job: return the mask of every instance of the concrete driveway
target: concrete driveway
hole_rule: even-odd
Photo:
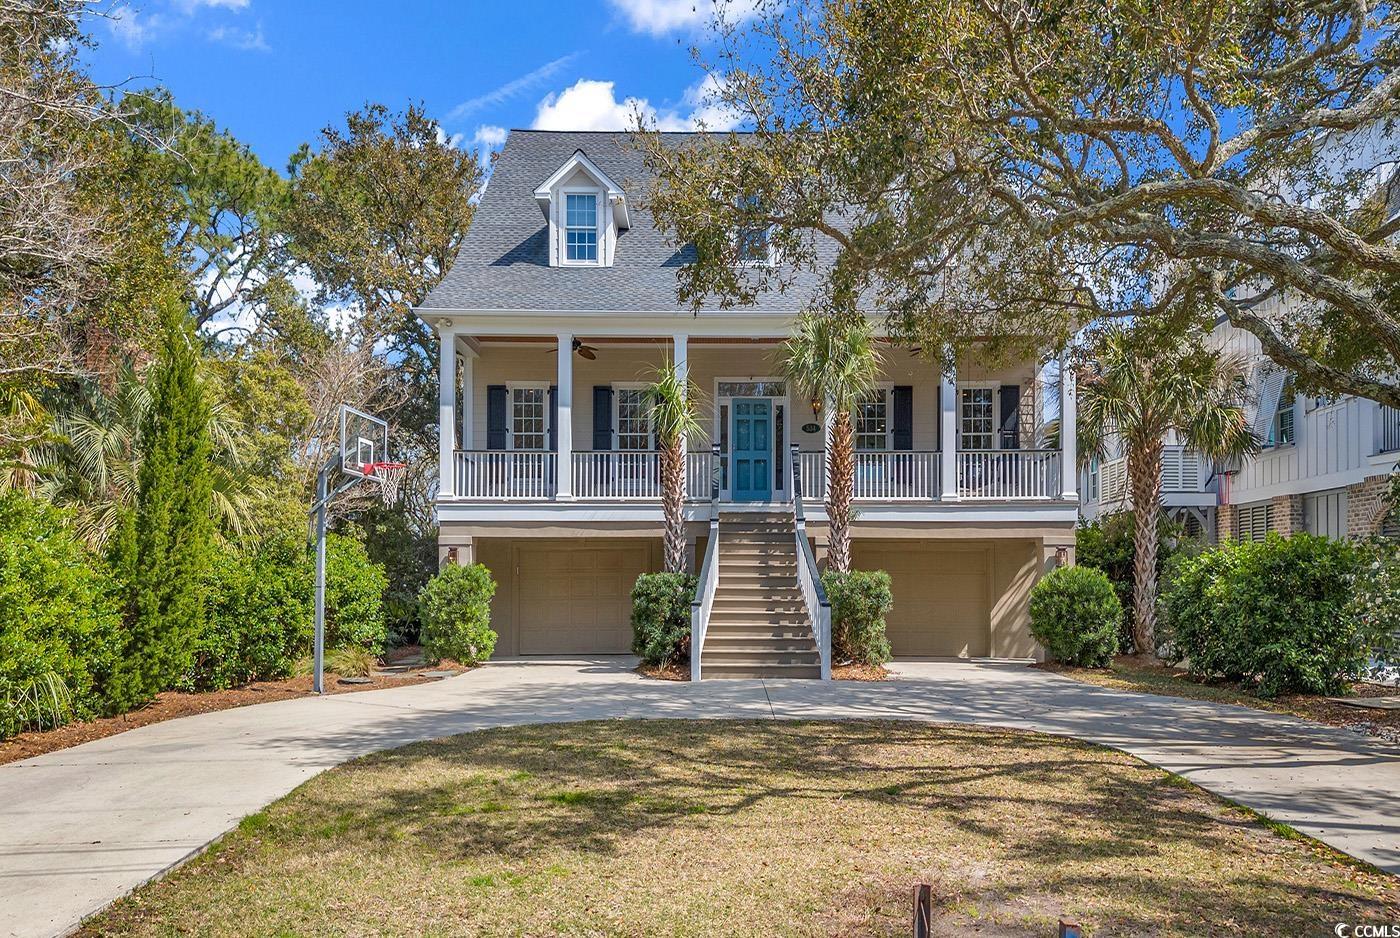
[[[633,672],[630,658],[498,662],[452,680],[382,691],[274,703],[174,720],[0,768],[0,935],[61,935],[131,889],[197,853],[239,821],[314,775],[353,757],[411,742],[500,725],[610,718],[868,718],[970,723],[1022,728],[1087,739],[1132,753],[1389,871],[1400,875],[1400,752],[1350,732],[1231,706],[1111,691],[1015,664],[941,661],[897,663],[897,680],[879,684],[794,681],[713,681],[694,685],[643,680]]]

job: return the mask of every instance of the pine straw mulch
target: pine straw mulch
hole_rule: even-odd
[[[146,707],[117,716],[71,723],[52,730],[24,732],[0,743],[0,765],[64,749],[152,724],[183,717],[276,701],[313,696],[311,675],[305,675],[278,681],[257,682],[228,690],[198,693],[170,692],[161,693]],[[366,684],[342,684],[336,676],[328,673],[325,682],[326,694],[340,694],[407,686],[436,680],[411,672],[403,676],[375,676]],[[451,667],[445,662],[432,670]]]

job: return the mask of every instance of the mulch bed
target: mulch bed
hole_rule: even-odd
[[[832,669],[832,677],[836,680],[843,680],[869,682],[887,681],[890,677],[890,673],[884,666],[849,663],[848,664],[834,665]]]
[[[636,673],[650,679],[680,682],[690,682],[690,673],[688,668],[683,669],[673,664],[661,666],[653,666],[642,664],[635,669]]]
[[[259,682],[227,690],[201,693],[166,692],[158,695],[152,703],[141,709],[117,716],[72,723],[52,730],[24,732],[0,743],[0,765],[67,748],[148,725],[187,716],[282,700],[313,696],[311,676],[307,675],[280,681]],[[424,683],[436,679],[416,675],[371,677],[368,684],[341,685],[335,675],[327,673],[325,683],[326,694],[355,693]]]

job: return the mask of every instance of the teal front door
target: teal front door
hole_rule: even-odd
[[[732,457],[733,471],[732,475],[731,498],[735,501],[768,501],[771,496],[772,464],[773,453],[771,401],[764,399],[737,399],[733,402]]]

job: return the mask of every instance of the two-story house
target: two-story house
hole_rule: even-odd
[[[1168,438],[1164,453],[1162,475],[1163,506],[1168,515],[1183,523],[1188,533],[1210,540],[1260,540],[1270,531],[1286,535],[1303,532],[1340,538],[1392,533],[1385,500],[1391,474],[1400,460],[1400,411],[1350,396],[1315,397],[1296,394],[1286,371],[1266,359],[1256,337],[1221,320],[1211,333],[1211,343],[1224,352],[1242,357],[1247,362],[1254,399],[1246,413],[1261,447],[1259,454],[1232,465],[1216,465]],[[1131,506],[1126,477],[1126,459],[1114,449],[1106,459],[1092,461],[1081,473],[1082,514],[1088,521]]]
[[[811,556],[822,558],[826,538],[824,453],[830,410],[785,382],[776,353],[803,305],[803,287],[764,296],[755,306],[693,312],[676,299],[676,273],[689,254],[663,237],[640,202],[648,179],[642,154],[626,133],[513,131],[501,152],[454,267],[416,312],[441,336],[440,479],[436,504],[443,562],[485,563],[499,584],[491,610],[500,656],[629,652],[630,590],[638,574],[661,568],[662,513],[658,458],[644,387],[664,361],[676,362],[698,389],[705,433],[687,444],[687,535],[704,602],[693,654],[708,676],[759,674],[818,675],[812,651],[823,652],[808,561],[794,548],[794,477],[801,475]],[[855,568],[888,570],[895,592],[888,633],[896,656],[1035,657],[1040,653],[1027,628],[1029,588],[1047,567],[1072,560],[1077,504],[1074,450],[1044,448],[1046,410],[1074,422],[1074,389],[1067,385],[1048,408],[1037,363],[990,370],[969,359],[947,375],[906,349],[887,344],[881,387],[854,415],[858,458],[852,543]],[[685,147],[689,134],[667,134],[666,144]]]

